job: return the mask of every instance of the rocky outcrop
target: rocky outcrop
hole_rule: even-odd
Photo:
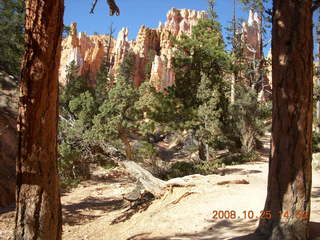
[[[256,13],[251,9],[250,8],[248,21],[244,22],[243,23],[243,40],[246,44],[245,54],[248,56],[254,57],[256,59],[261,59],[261,28],[260,30],[261,24],[261,20],[257,13]]]
[[[62,47],[61,60],[59,72],[59,81],[63,86],[66,82],[66,71],[68,67],[72,61],[79,67],[79,75],[88,77],[89,83],[94,86],[95,81],[95,77],[100,68],[102,62],[105,55],[108,50],[108,48],[113,49],[115,44],[115,40],[107,35],[98,35],[88,36],[84,33],[77,33],[77,24],[72,22],[70,28],[71,28],[69,36],[62,41]]]
[[[135,86],[139,86],[141,83],[145,81],[146,73],[147,70],[146,67],[148,63],[151,59],[154,56],[159,54],[160,52],[160,37],[158,29],[154,29],[146,28],[143,24],[140,28],[138,35],[133,47],[133,51],[135,55],[134,78],[133,78]]]
[[[128,29],[126,28],[122,28],[118,35],[115,46],[112,52],[111,63],[111,64],[113,67],[112,71],[115,73],[117,72],[118,68],[124,60],[131,48],[131,42],[128,41]]]
[[[90,83],[94,85],[96,73],[98,72],[104,58],[108,55],[110,69],[108,70],[115,75],[117,74],[120,66],[127,56],[133,57],[134,61],[133,72],[133,77],[134,85],[139,86],[143,81],[148,81],[159,90],[169,87],[175,83],[175,75],[173,67],[174,47],[172,41],[172,37],[178,38],[183,34],[190,35],[192,31],[192,27],[196,25],[199,20],[207,17],[206,11],[198,11],[186,9],[177,9],[173,8],[167,12],[167,19],[165,23],[160,22],[158,28],[152,29],[146,27],[142,25],[135,40],[130,41],[128,38],[128,29],[124,28],[120,31],[116,40],[106,35],[102,35],[88,36],[84,33],[78,33],[76,23],[72,23],[70,34],[62,43],[62,51],[60,73],[60,83],[65,84],[67,66],[73,61],[79,66],[79,75],[85,76],[89,79]],[[261,21],[257,13],[250,10],[248,21],[243,23],[243,40],[247,44],[246,55],[258,59],[262,58],[260,46],[261,36],[260,25]]]
[[[146,80],[151,82],[157,89],[162,89],[174,84],[175,76],[172,64],[174,50],[171,37],[178,37],[182,34],[190,35],[193,26],[201,19],[207,17],[206,11],[197,11],[186,9],[178,9],[172,8],[167,14],[167,20],[164,24],[160,23],[158,29],[151,29],[142,25],[135,41],[128,41],[128,29],[124,28],[120,31],[116,40],[112,39],[109,50],[108,45],[109,37],[105,35],[89,36],[83,33],[77,33],[76,23],[72,23],[70,34],[62,43],[62,51],[60,73],[60,83],[65,85],[67,66],[73,61],[79,66],[79,75],[88,76],[91,83],[94,83],[94,79],[106,54],[109,53],[108,59],[110,60],[110,72],[117,74],[119,67],[129,53],[134,55],[133,80],[136,87]]]
[[[182,34],[186,34],[188,35],[191,33],[192,27],[196,25],[198,23],[199,19],[207,18],[207,13],[204,11],[198,11],[186,9],[178,9],[172,8],[167,14],[167,21],[164,26],[164,29],[166,29],[170,31],[172,35],[177,36]]]
[[[171,39],[173,37],[179,38],[183,34],[187,35],[191,35],[192,31],[192,27],[196,25],[200,19],[207,18],[207,13],[204,11],[197,11],[186,9],[182,9],[180,10],[172,8],[167,14],[167,20],[165,24],[159,23],[160,41],[160,47],[161,51],[159,56],[155,56],[152,66],[151,70],[150,83],[158,90],[167,88],[175,83],[175,74],[173,66],[174,48]]]

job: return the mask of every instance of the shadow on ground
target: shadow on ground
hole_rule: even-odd
[[[63,215],[63,223],[70,225],[81,225],[91,221],[101,216],[103,216],[113,211],[121,209],[126,207],[124,200],[107,198],[100,198],[88,197],[78,203],[67,205],[62,205]]]
[[[3,214],[10,212],[15,211],[15,204],[13,204],[7,207],[1,208],[0,209],[0,215]]]
[[[312,194],[312,198],[320,198],[320,187],[313,187]]]
[[[254,232],[257,221],[256,218],[252,220],[245,220],[233,221],[223,220],[216,223],[211,226],[203,231],[195,233],[184,233],[176,234],[171,236],[157,237],[149,237],[152,233],[141,233],[131,237],[125,240],[195,240],[193,239],[202,240],[266,240],[266,237],[255,233],[247,234],[249,232]],[[310,240],[320,236],[320,223],[310,222]],[[233,232],[228,236],[224,234],[229,232]],[[230,235],[239,235],[236,237],[230,237]]]
[[[237,174],[242,175],[255,174],[263,172],[259,170],[245,170],[241,168],[221,168],[223,169],[218,169],[213,172],[215,174],[223,176],[224,175]]]
[[[188,240],[194,239],[201,240],[221,240],[230,239],[230,237],[227,237],[225,234],[232,231],[232,235],[243,235],[249,232],[254,231],[254,226],[257,221],[256,219],[250,220],[240,220],[223,220],[216,222],[207,228],[200,232],[192,233],[178,233],[174,235],[170,236],[158,237],[149,237],[150,233],[141,233],[131,237],[126,240]],[[241,240],[244,238],[235,238],[233,240]],[[255,238],[249,239],[259,240],[261,239]]]

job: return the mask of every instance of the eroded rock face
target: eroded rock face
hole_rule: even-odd
[[[106,54],[109,53],[110,64],[111,66],[110,70],[113,74],[117,74],[119,67],[125,58],[130,53],[134,55],[134,69],[133,76],[134,84],[137,88],[144,81],[150,81],[158,89],[162,89],[174,84],[175,76],[172,65],[173,53],[173,45],[171,41],[171,37],[177,37],[183,34],[190,35],[193,26],[201,19],[207,17],[206,11],[197,11],[186,9],[176,9],[172,8],[167,14],[167,20],[164,24],[160,23],[158,29],[151,29],[142,25],[135,41],[128,41],[128,29],[124,28],[120,31],[116,40],[111,39],[111,47],[108,51],[108,46],[109,37],[105,35],[89,36],[83,33],[77,33],[77,28],[76,23],[72,23],[70,34],[62,43],[62,51],[60,71],[60,83],[65,85],[67,67],[73,60],[79,67],[79,75],[88,76],[91,83],[93,83],[96,75]]]
[[[111,52],[114,47],[115,41],[112,37],[110,42],[110,36],[104,35],[100,35],[88,36],[84,33],[77,33],[77,27],[76,23],[71,23],[70,35],[62,41],[62,49],[60,66],[59,73],[59,80],[60,84],[65,85],[66,81],[66,71],[68,66],[73,60],[79,68],[79,75],[83,76],[87,76],[90,84],[95,84],[95,77],[100,68],[100,66],[106,53],[110,46]]]
[[[134,78],[134,85],[137,87],[141,85],[141,83],[145,81],[146,73],[147,70],[146,67],[148,63],[151,59],[154,56],[160,53],[160,40],[159,31],[156,29],[152,29],[146,28],[143,24],[140,28],[137,38],[133,47],[133,51],[135,55]]]
[[[199,20],[207,17],[206,11],[197,11],[186,9],[177,9],[173,8],[167,12],[167,20],[164,24],[160,22],[158,29],[151,29],[142,25],[135,40],[129,42],[128,35],[128,29],[124,28],[120,31],[116,40],[114,39],[109,40],[109,36],[105,35],[88,36],[83,33],[78,33],[76,23],[71,24],[70,36],[63,40],[60,73],[60,83],[65,84],[66,76],[65,72],[68,65],[73,61],[79,66],[79,75],[87,76],[91,84],[94,85],[96,73],[98,72],[104,58],[108,55],[110,66],[110,72],[116,75],[121,64],[128,55],[132,54],[134,58],[133,76],[134,84],[137,88],[143,81],[148,81],[159,90],[170,86],[175,83],[175,75],[173,65],[174,48],[171,38],[175,37],[179,38],[183,34],[190,35],[192,31],[192,27],[196,25]],[[250,9],[248,21],[243,23],[243,39],[247,44],[246,54],[257,59],[262,58],[261,54],[260,43],[261,39],[260,30],[260,17]]]
[[[159,90],[164,89],[171,86],[175,83],[175,74],[173,66],[174,49],[172,44],[171,37],[177,37],[177,38],[183,34],[191,35],[192,31],[192,27],[196,25],[200,19],[207,18],[207,13],[204,11],[197,11],[186,9],[181,9],[181,10],[172,8],[167,14],[167,20],[165,24],[160,23],[158,31],[160,32],[160,47],[161,51],[159,56],[155,56],[152,66],[151,72],[150,83],[154,86]]]
[[[115,46],[112,52],[111,63],[111,65],[113,66],[112,70],[114,74],[115,73],[118,71],[118,68],[124,60],[131,48],[131,42],[128,41],[128,29],[126,28],[122,28],[118,35]]]
[[[261,59],[261,30],[260,31],[261,20],[257,13],[256,13],[251,9],[250,8],[248,21],[243,23],[243,33],[244,33],[243,37],[243,41],[247,44],[246,55],[254,57],[257,59]]]

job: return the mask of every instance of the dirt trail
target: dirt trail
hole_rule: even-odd
[[[145,239],[143,240],[160,240],[169,239],[174,240],[195,239],[193,240],[204,239],[218,240],[227,239],[243,239],[237,237],[252,233],[256,227],[258,217],[263,209],[266,194],[267,162],[258,162],[253,164],[237,165],[221,170],[220,175],[212,175],[208,176],[194,175],[186,177],[184,179],[191,179],[197,186],[186,188],[174,188],[172,193],[163,198],[154,201],[147,210],[136,214],[129,220],[112,225],[111,222],[123,212],[126,208],[121,208],[119,203],[118,207],[114,209],[93,221],[72,226],[65,226],[64,239],[74,240],[79,239],[131,240]],[[320,176],[319,172],[314,172],[314,176],[312,202],[313,209],[311,215],[312,227],[316,229],[320,229]],[[222,211],[235,211],[238,216],[234,219],[226,219],[227,216],[222,216],[221,219],[213,219],[213,210]],[[231,180],[242,180],[246,180],[250,184],[233,184]],[[230,184],[220,185],[216,184],[223,181],[230,181]],[[179,200],[187,191],[189,195]],[[251,220],[247,215],[254,213],[254,215]],[[110,200],[105,202],[105,206],[109,206]]]
[[[83,183],[71,192],[62,196],[64,223],[63,239],[74,240],[143,240],[197,240],[208,239],[215,240],[230,239],[234,240],[247,239],[259,240],[254,236],[239,237],[252,233],[256,227],[261,210],[263,210],[267,187],[266,183],[268,167],[267,159],[263,158],[260,162],[230,166],[220,170],[215,174],[206,176],[198,175],[192,175],[183,178],[196,184],[192,187],[174,188],[163,197],[154,201],[146,210],[135,214],[125,221],[112,224],[113,220],[122,215],[128,210],[130,204],[122,199],[122,194],[129,192],[135,185],[133,180],[122,170],[113,170],[106,174],[106,170],[100,169],[95,172],[95,179]],[[311,217],[312,239],[319,235],[320,225],[320,171],[313,171],[312,208]],[[13,212],[8,210],[0,212],[0,239],[7,239],[13,226]],[[227,219],[226,215],[221,215],[215,220],[213,211],[235,211],[236,215],[235,219]],[[247,184],[235,184],[239,180]],[[221,181],[226,183],[220,185]]]

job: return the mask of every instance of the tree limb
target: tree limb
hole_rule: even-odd
[[[90,11],[90,14],[93,14],[94,12],[94,10],[98,0],[94,0],[92,4],[92,7]]]
[[[109,6],[110,10],[109,15],[112,16],[113,16],[115,13],[117,17],[118,16],[120,15],[120,11],[118,7],[115,2],[115,0],[106,0],[106,1]],[[98,1],[99,0],[94,0],[92,4],[92,7],[90,11],[90,14],[93,14],[94,12],[94,10]]]
[[[116,16],[119,16],[120,15],[120,11],[118,7],[115,2],[115,0],[106,0],[109,6],[110,10],[110,16],[113,16],[115,12]]]
[[[320,0],[315,0],[314,2],[313,0],[312,12],[314,12],[316,10],[320,7]]]

